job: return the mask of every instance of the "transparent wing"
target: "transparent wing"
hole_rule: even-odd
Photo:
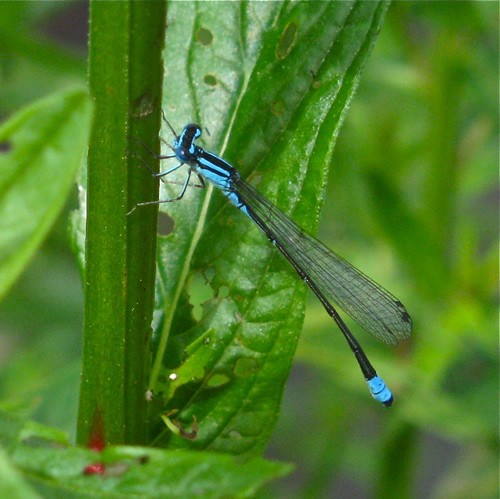
[[[323,294],[341,308],[366,330],[378,339],[390,345],[394,346],[411,334],[412,326],[411,318],[402,303],[390,293],[305,231],[244,180],[235,181],[235,187],[242,200],[255,215],[260,218],[269,230],[269,235],[279,241],[282,247],[281,251],[300,268],[305,272]]]

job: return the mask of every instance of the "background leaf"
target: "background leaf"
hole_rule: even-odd
[[[90,119],[90,105],[86,91],[81,88],[56,94],[26,108],[3,125],[0,130],[0,141],[4,149],[0,156],[0,298],[4,295],[26,265],[47,234],[64,204],[74,181],[76,170],[87,142]]]

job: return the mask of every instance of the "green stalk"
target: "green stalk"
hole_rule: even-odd
[[[159,151],[158,135],[161,117],[162,52],[166,15],[166,2],[95,2],[91,3],[89,83],[95,111],[88,157],[88,183],[85,288],[84,345],[77,442],[99,448],[108,444],[144,444],[148,442],[145,395],[150,366],[149,347],[150,325],[154,302],[157,206],[139,210],[129,216],[125,215],[137,202],[154,199],[158,192],[157,182],[142,169],[137,168],[141,162],[129,152],[140,150],[133,138],[138,138],[154,150]],[[148,157],[148,163],[154,168],[154,161]]]

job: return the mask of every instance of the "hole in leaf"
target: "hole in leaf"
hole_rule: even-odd
[[[261,173],[257,172],[253,172],[247,180],[253,187],[258,188],[258,187],[262,180],[263,176]]]
[[[276,56],[282,59],[286,58],[289,54],[295,43],[298,29],[296,23],[289,23],[284,30],[281,37],[276,50]]]
[[[278,101],[271,104],[271,112],[275,115],[280,116],[284,114],[285,112],[285,106],[283,102],[282,101]]]
[[[218,82],[216,77],[215,76],[211,74],[206,74],[208,75],[205,75],[203,80],[205,84],[209,85],[210,86],[216,86]]]
[[[205,28],[200,28],[197,33],[197,39],[202,45],[209,46],[213,41],[213,35],[211,31]]]
[[[242,357],[237,360],[234,367],[233,372],[235,376],[242,377],[248,376],[254,372],[258,369],[258,363],[255,359],[246,357]]]
[[[205,274],[195,273],[192,278],[189,289],[190,301],[193,307],[192,315],[197,321],[201,320],[203,312],[203,304],[214,298],[214,292]]]
[[[158,235],[163,236],[167,236],[173,233],[175,227],[175,223],[174,219],[164,212],[160,211],[158,213],[158,225],[157,229],[158,231]]]
[[[218,289],[217,296],[219,298],[227,298],[229,295],[229,287],[227,286],[222,286]]]
[[[206,385],[207,387],[212,388],[218,388],[225,385],[230,382],[231,378],[227,375],[223,373],[215,373],[207,380]]]

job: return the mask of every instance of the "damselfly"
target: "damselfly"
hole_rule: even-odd
[[[356,358],[373,397],[388,407],[392,405],[393,395],[370,363],[361,347],[332,304],[336,304],[373,336],[389,345],[394,346],[411,334],[412,325],[411,318],[402,303],[387,291],[305,231],[242,178],[237,170],[225,160],[195,144],[202,132],[198,124],[187,124],[179,137],[169,122],[165,120],[175,138],[171,147],[174,154],[155,156],[159,160],[175,158],[180,162],[168,170],[158,173],[151,172],[154,177],[159,178],[167,176],[184,165],[189,167],[179,195],[173,199],[139,203],[129,213],[139,206],[177,201],[182,198],[189,184],[191,173],[196,173],[203,187],[206,180],[222,191],[229,201],[249,217],[264,233],[270,242],[277,247],[294,268],[300,277],[312,290],[341,330]]]

